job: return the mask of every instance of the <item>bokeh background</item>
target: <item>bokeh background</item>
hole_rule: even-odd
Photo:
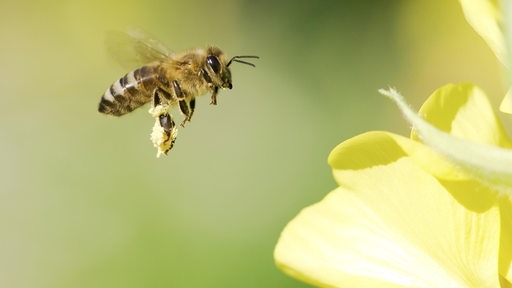
[[[254,0],[134,1],[0,0],[0,261],[0,287],[309,287],[281,273],[275,266],[272,253],[281,230],[301,209],[321,199],[335,187],[326,159],[330,150],[344,140],[368,130],[386,130],[406,135],[410,129],[391,102],[378,94],[376,89],[396,86],[416,109],[434,89],[448,82],[472,81],[488,91],[496,108],[503,93],[501,68],[488,48],[466,23],[456,0],[328,1]],[[107,55],[104,43],[106,30],[124,30],[128,27],[139,27],[156,36],[175,51],[216,43],[229,54],[253,54],[261,56],[256,69],[243,65],[232,65],[234,90],[220,92],[218,107],[210,106],[208,97],[199,98],[193,121],[181,130],[175,147],[166,158],[156,159],[149,135],[153,122],[146,107],[120,118],[107,117],[96,112],[99,99],[108,86],[126,72]]]

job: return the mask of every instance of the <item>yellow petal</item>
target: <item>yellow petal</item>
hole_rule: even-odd
[[[423,142],[431,147],[451,162],[473,178],[489,186],[512,199],[512,161],[512,150],[490,145],[486,143],[469,141],[462,138],[451,135],[438,129],[421,118],[406,104],[402,96],[392,89],[388,91],[383,90],[379,91],[393,100],[403,112],[406,119],[413,125]],[[471,116],[474,117],[480,117],[478,105],[470,105],[468,116],[461,117],[465,119]],[[451,97],[459,97],[463,94],[457,93],[450,93]],[[464,132],[462,137],[466,137],[469,133]],[[486,109],[482,109],[482,113],[486,114]],[[463,129],[457,128],[461,131],[467,131]]]
[[[385,165],[393,162],[401,158],[408,157],[420,168],[434,177],[438,178],[444,185],[450,187],[453,196],[462,204],[469,209],[476,211],[485,211],[495,204],[496,200],[496,193],[488,187],[483,186],[463,173],[435,151],[420,143],[392,133],[375,131],[362,134],[348,140],[337,146],[330,154],[328,160],[329,164],[333,169],[333,174],[335,179],[340,186],[350,188],[350,173],[377,165]],[[365,157],[360,157],[362,153]]]
[[[512,114],[512,89],[509,89],[507,93],[502,101],[499,110],[505,113]]]
[[[501,199],[500,206],[502,223],[501,228],[501,239],[500,256],[499,269],[500,273],[505,279],[508,283],[509,286],[502,285],[502,287],[512,287],[512,202],[507,199]]]
[[[508,148],[512,147],[512,144],[502,125],[495,114],[486,94],[478,87],[470,83],[461,83],[459,84],[447,84],[435,91],[425,102],[418,113],[423,118],[438,129],[451,134],[457,137],[477,143],[486,144]],[[416,135],[413,132],[413,139]]]
[[[504,65],[509,69],[512,69],[512,65],[510,56],[512,43],[512,1],[508,0],[499,1],[497,0],[459,0],[462,6],[466,19],[478,34],[483,38],[499,60]],[[512,114],[512,96],[509,91],[501,102],[500,111],[505,113]],[[512,82],[512,75],[509,71],[508,80]],[[501,8],[499,4],[503,5]]]
[[[468,22],[473,28],[486,42],[497,57],[504,65],[508,66],[507,57],[507,51],[503,32],[500,27],[502,26],[502,18],[497,0],[459,0],[462,6],[464,14]]]
[[[409,139],[396,135],[383,132],[368,132],[348,140],[334,149],[330,154],[328,162],[334,169],[334,175],[337,180],[336,172],[346,168],[355,169],[366,168],[370,167],[376,163],[384,164],[394,161],[400,157],[408,156],[415,160],[416,164],[420,166],[431,174],[439,178],[453,180],[468,180],[468,175],[453,165],[443,157],[428,147],[416,141],[408,141]],[[362,149],[369,157],[362,157],[358,154]],[[382,153],[381,147],[388,147],[386,153]],[[340,185],[344,184],[337,181]]]
[[[455,187],[448,188],[416,164],[415,160],[404,152],[412,148],[400,145],[400,141],[414,142],[403,137],[381,132],[372,132],[357,137],[339,145],[328,158],[341,187],[332,192],[319,203],[305,209],[285,228],[276,247],[275,256],[278,266],[293,276],[316,285],[328,287],[499,287],[498,270],[498,256],[500,220],[499,210],[490,204],[484,212],[473,212],[467,209],[451,194]],[[374,143],[372,150],[369,145],[352,145],[380,137],[384,139]],[[468,189],[482,189],[479,185],[464,187]],[[347,166],[346,161],[355,164]]]

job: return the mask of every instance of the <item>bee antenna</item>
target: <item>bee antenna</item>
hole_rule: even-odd
[[[238,59],[248,58],[259,59],[259,56],[249,55],[241,55],[239,56],[233,56],[230,60],[227,65],[229,67],[232,62],[236,62],[248,65],[254,67],[256,67],[255,64],[246,61],[240,60]]]

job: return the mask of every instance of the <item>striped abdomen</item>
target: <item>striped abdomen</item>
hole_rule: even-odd
[[[110,87],[104,94],[99,105],[98,111],[102,113],[118,116],[128,113],[152,100],[153,92],[155,89],[159,87],[168,92],[169,83],[160,65],[147,65],[132,71],[113,83]]]

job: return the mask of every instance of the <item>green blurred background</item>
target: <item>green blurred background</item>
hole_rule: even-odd
[[[365,131],[382,129],[407,135],[408,126],[392,103],[375,91],[390,85],[396,86],[416,109],[435,88],[448,82],[471,81],[481,85],[490,95],[496,107],[503,93],[500,66],[484,43],[467,25],[456,0],[378,1],[235,1],[133,1],[78,1],[0,0],[0,82],[2,102],[0,106],[0,287],[308,287],[282,274],[274,265],[272,252],[281,230],[301,209],[321,199],[336,186],[325,160],[331,149],[340,142]],[[229,54],[255,54],[261,57],[255,69],[244,65],[232,65],[234,90],[220,92],[218,107],[210,106],[208,97],[199,98],[193,121],[181,130],[175,147],[166,158],[156,159],[149,135],[153,122],[146,107],[119,119],[98,114],[97,105],[103,92],[126,72],[107,55],[104,43],[105,31],[124,30],[128,27],[139,27],[155,35],[175,51],[215,44]]]

